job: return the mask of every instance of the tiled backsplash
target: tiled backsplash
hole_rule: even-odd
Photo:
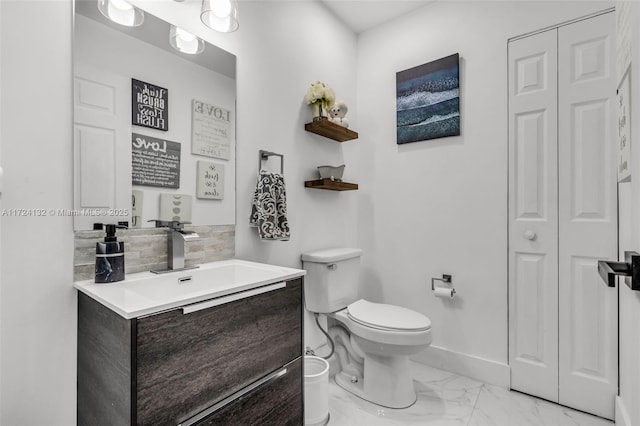
[[[167,264],[167,244],[168,237],[166,228],[149,228],[147,229],[136,229],[118,230],[116,234],[119,241],[125,241],[125,274],[166,268]],[[184,228],[195,232],[200,236],[200,240],[185,242],[185,264],[190,265],[229,259],[235,257],[235,225],[213,225],[209,226],[190,226]],[[78,281],[95,278],[95,248],[96,242],[103,241],[105,231],[76,231],[75,236],[74,267],[74,280]]]

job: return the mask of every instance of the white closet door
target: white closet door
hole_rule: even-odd
[[[558,243],[557,200],[557,30],[553,30],[509,43],[509,357],[511,369],[511,388],[557,402],[558,397]]]
[[[76,64],[74,82],[74,209],[89,211],[107,209],[107,215],[74,216],[74,229],[92,229],[92,223],[113,223],[130,220],[129,215],[114,216],[108,214],[108,209],[131,209],[131,128],[130,79],[103,71],[93,67]]]
[[[618,336],[617,289],[606,287],[597,273],[597,259],[617,259],[617,190],[614,99],[615,91],[615,15],[610,13],[560,28],[558,33],[559,139],[559,329],[559,403],[609,418],[614,417],[614,400],[618,387]]]

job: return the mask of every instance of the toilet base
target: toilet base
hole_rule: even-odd
[[[365,400],[384,407],[398,409],[407,408],[413,405],[417,398],[410,369],[410,363],[407,356],[382,356],[374,354],[367,354],[364,363],[364,377],[353,377],[341,371],[335,375],[335,380],[338,385],[349,392]]]
[[[304,426],[327,426],[330,421],[330,413],[328,413],[325,419],[324,418],[321,422],[315,423],[304,423]]]

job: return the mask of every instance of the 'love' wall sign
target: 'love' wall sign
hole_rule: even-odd
[[[192,154],[200,155],[228,160],[230,158],[231,130],[231,112],[223,108],[193,99],[192,102]]]
[[[141,185],[168,188],[179,188],[180,184],[180,170],[181,144],[176,142],[168,141],[145,135],[132,133],[132,183],[135,185]]]

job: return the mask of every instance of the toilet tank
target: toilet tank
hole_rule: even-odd
[[[361,249],[353,248],[330,248],[303,253],[301,257],[304,268],[307,272],[304,286],[305,306],[310,312],[325,313],[334,312],[344,308],[358,299],[358,291]]]

